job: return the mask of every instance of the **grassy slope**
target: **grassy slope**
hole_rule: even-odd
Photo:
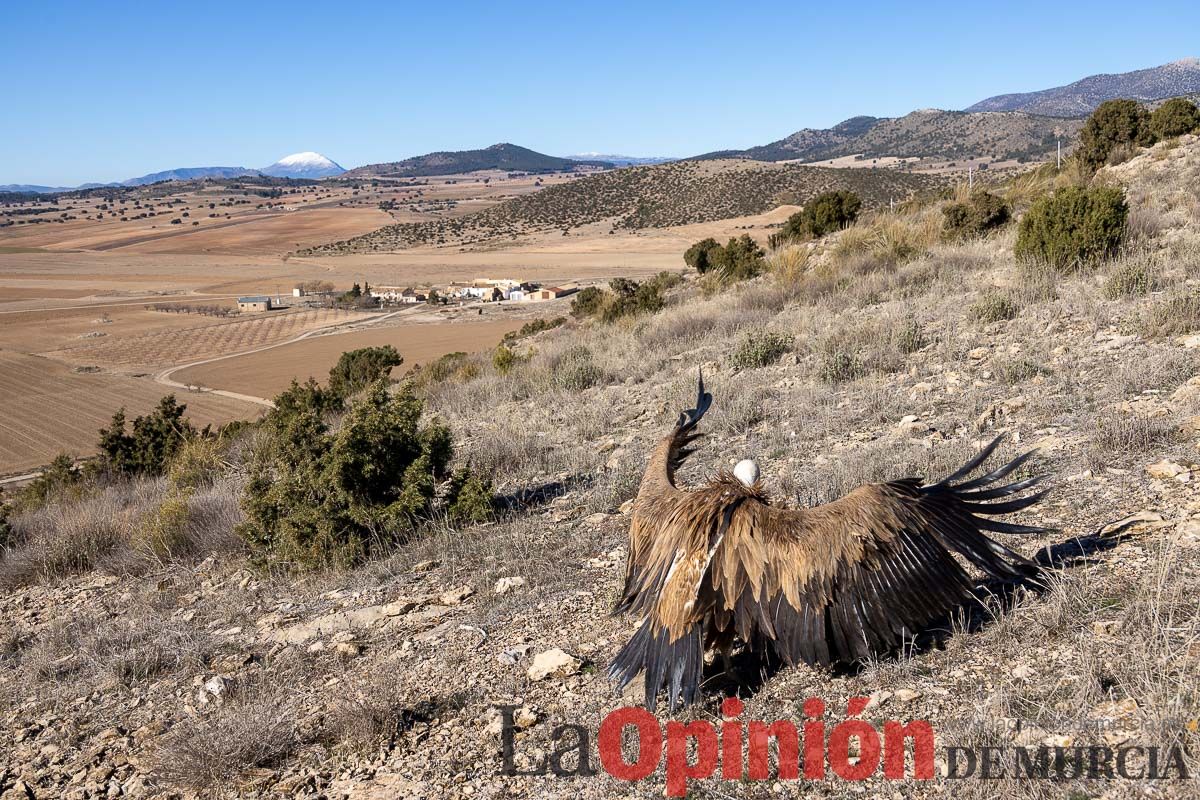
[[[704,425],[712,434],[681,476],[687,484],[752,453],[776,496],[822,502],[865,480],[943,472],[997,432],[1009,433],[1008,453],[1039,445],[1040,467],[1055,473],[1055,493],[1027,520],[1060,525],[1062,534],[1015,540],[1028,555],[1139,511],[1162,517],[1098,557],[1052,571],[1046,593],[1021,593],[1010,608],[985,607],[973,633],[958,625],[943,646],[838,675],[799,667],[772,675],[748,700],[745,719],[799,718],[802,697],[822,696],[840,720],[848,697],[883,691],[869,719],[929,719],[945,745],[1188,743],[1195,774],[1197,738],[1183,726],[1199,714],[1200,499],[1192,483],[1151,478],[1144,466],[1164,458],[1195,465],[1200,358],[1177,337],[1200,329],[1200,313],[1180,314],[1200,272],[1200,139],[1172,150],[1162,146],[1107,174],[1129,185],[1135,237],[1126,256],[1094,273],[1063,277],[1020,273],[1011,260],[1012,231],[960,246],[933,243],[937,209],[870,220],[814,250],[775,254],[798,277],[782,283],[768,278],[707,300],[687,287],[655,318],[602,328],[561,328],[536,337],[531,361],[503,376],[484,363],[478,378],[435,386],[428,402],[463,435],[463,457],[498,474],[504,492],[565,482],[565,492],[498,523],[462,532],[437,532],[357,571],[294,581],[252,572],[227,536],[237,475],[195,500],[210,513],[208,548],[224,548],[219,558],[195,565],[204,553],[149,567],[127,557],[113,567],[146,574],[113,578],[92,571],[0,593],[0,709],[6,711],[0,729],[0,789],[22,775],[47,790],[109,770],[135,794],[149,787],[222,781],[219,795],[272,785],[287,793],[319,790],[331,796],[662,796],[661,775],[635,787],[604,779],[500,778],[494,704],[526,705],[536,722],[518,740],[527,767],[558,723],[578,722],[595,731],[602,714],[617,706],[602,671],[631,630],[629,621],[608,617],[622,574],[628,500],[649,448],[692,395],[697,365],[703,367],[716,401]],[[1139,785],[1002,781],[864,786],[885,796],[1048,797],[1136,791]],[[734,373],[729,360],[745,336],[762,328],[794,334],[794,348],[776,365]],[[834,781],[824,785],[700,784],[700,796],[850,796],[852,786]],[[560,647],[586,662],[579,674],[537,683],[526,678],[527,656],[508,666],[499,655]],[[42,544],[80,539],[114,498],[89,508],[54,511],[36,520]],[[1109,277],[1141,269],[1154,274],[1156,294],[1109,297]],[[226,699],[199,701],[195,679],[230,678]],[[998,292],[1017,309],[1009,321],[983,318]],[[126,502],[142,508],[164,489],[146,483]],[[501,576],[522,576],[527,584],[501,596],[491,588]],[[1189,787],[1163,783],[1160,796],[1188,797]],[[688,714],[713,720],[716,699]],[[297,625],[308,624],[315,636],[300,642]]]

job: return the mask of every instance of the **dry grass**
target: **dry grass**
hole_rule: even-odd
[[[1155,302],[1143,312],[1138,322],[1140,333],[1147,338],[1164,338],[1192,333],[1200,331],[1200,295],[1179,293],[1170,295]]]
[[[279,696],[267,693],[247,693],[233,698],[209,713],[186,719],[176,725],[157,748],[152,765],[153,774],[167,783],[205,794],[212,792],[228,793],[236,788],[248,769],[278,766],[301,745],[301,741],[295,726],[294,712]]]

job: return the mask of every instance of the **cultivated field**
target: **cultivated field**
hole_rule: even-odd
[[[292,339],[307,331],[368,317],[365,313],[333,309],[298,309],[217,320],[206,316],[156,311],[140,312],[168,318],[182,318],[178,327],[166,327],[139,334],[86,339],[81,343],[44,353],[50,357],[78,365],[93,365],[109,369],[123,371],[164,367],[249,350]]]
[[[172,379],[182,383],[199,385],[269,398],[286,389],[293,378],[303,381],[310,377],[324,379],[343,352],[363,347],[393,345],[403,356],[406,362],[393,373],[398,376],[419,364],[427,363],[447,353],[459,351],[472,352],[494,346],[507,332],[518,329],[526,319],[514,318],[488,321],[444,323],[434,322],[390,326],[345,333],[317,336],[276,348],[173,372]]]
[[[98,430],[108,423],[115,409],[125,407],[129,418],[149,411],[168,390],[150,380],[102,374],[76,372],[66,365],[50,359],[0,350],[0,455],[0,474],[17,472],[41,466],[63,451],[76,456],[90,455],[94,450]],[[255,417],[264,409],[259,406],[210,394],[176,391],[177,399],[188,406],[188,415],[197,426]]]

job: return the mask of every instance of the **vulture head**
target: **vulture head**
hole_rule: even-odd
[[[759,470],[756,462],[750,459],[743,459],[736,464],[733,471],[734,476],[746,487],[751,487],[758,481],[759,475]]]
[[[684,411],[651,455],[634,502],[624,586],[616,611],[636,615],[641,623],[610,664],[608,673],[620,689],[643,673],[646,706],[653,710],[664,686],[671,710],[697,700],[707,651],[727,653],[739,642],[747,649],[772,653],[789,665],[851,663],[895,651],[904,641],[973,598],[978,581],[966,570],[969,566],[986,578],[1015,579],[1037,575],[1037,565],[986,534],[1037,534],[1049,528],[1013,524],[997,518],[1034,506],[1046,492],[1026,494],[1043,476],[1002,482],[1032,455],[1030,451],[985,474],[972,477],[1000,445],[998,437],[952,474],[934,483],[915,477],[861,486],[838,500],[809,508],[774,505],[760,486],[756,463],[747,459],[692,490],[676,485],[675,474],[701,435],[696,428],[713,401],[700,377],[695,407]]]

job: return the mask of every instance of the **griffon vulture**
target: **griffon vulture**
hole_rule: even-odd
[[[712,403],[700,377],[696,407],[682,412],[673,430],[656,447],[645,471],[633,509],[624,591],[615,611],[639,615],[642,623],[608,668],[620,689],[644,672],[646,704],[652,711],[665,684],[671,710],[697,700],[706,649],[715,648],[727,656],[736,637],[753,649],[771,648],[787,665],[849,663],[887,651],[973,597],[974,582],[952,554],[957,554],[990,577],[1009,579],[1036,574],[1035,564],[982,533],[1031,534],[1050,529],[1009,524],[991,518],[1033,506],[1046,492],[995,502],[1036,485],[1040,476],[994,487],[1027,460],[1029,452],[983,476],[964,481],[996,450],[999,437],[952,475],[931,485],[914,478],[861,486],[837,501],[809,508],[773,506],[759,481],[757,465],[746,460],[692,492],[677,487],[674,476],[698,436],[696,425]]]

